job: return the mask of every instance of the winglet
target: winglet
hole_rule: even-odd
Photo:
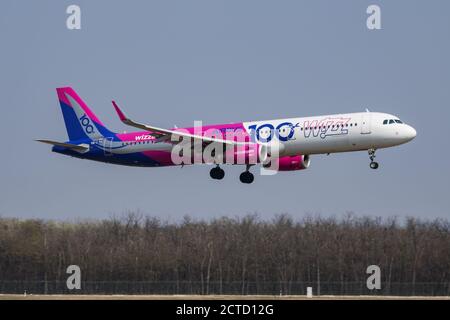
[[[128,119],[122,111],[118,106],[114,100],[113,99],[112,103],[119,117],[122,122],[126,122],[127,119],[128,121]]]

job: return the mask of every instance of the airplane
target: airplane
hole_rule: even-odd
[[[185,128],[165,129],[137,122],[127,117],[114,100],[112,104],[120,119],[124,124],[140,129],[140,131],[127,133],[118,133],[110,131],[71,87],[56,88],[69,140],[65,142],[42,139],[36,140],[53,146],[51,151],[73,157],[121,165],[147,167],[182,166],[193,163],[188,161],[174,161],[173,151],[181,139],[193,143],[194,147],[199,146],[201,152],[213,144],[222,148],[231,148],[231,156],[212,152],[214,159],[208,162],[202,157],[198,163],[207,163],[216,165],[210,170],[211,179],[220,180],[226,175],[220,164],[241,164],[247,167],[240,177],[240,182],[248,184],[254,182],[254,176],[250,171],[251,166],[259,164],[270,170],[283,171],[293,171],[307,169],[310,164],[310,156],[317,154],[328,154],[341,152],[368,151],[371,169],[377,169],[380,165],[374,161],[376,150],[404,144],[415,138],[416,130],[411,126],[403,122],[396,116],[390,114],[371,111],[328,115],[260,121],[253,121]],[[227,134],[240,132],[243,139],[229,138]],[[235,161],[240,152],[242,156],[240,162]],[[216,133],[211,135],[205,134],[211,130]],[[194,157],[187,154],[188,160]]]

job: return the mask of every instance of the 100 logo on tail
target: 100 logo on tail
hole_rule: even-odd
[[[91,120],[88,118],[86,114],[83,115],[83,116],[79,118],[80,122],[80,123],[84,129],[84,130],[88,135],[94,133],[95,130],[92,124],[91,125]]]

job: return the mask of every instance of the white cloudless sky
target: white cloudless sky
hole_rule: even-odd
[[[256,212],[267,218],[279,213],[288,213],[297,218],[307,214],[339,215],[348,211],[373,216],[411,216],[427,218],[450,217],[448,120],[450,116],[450,1],[326,1],[322,0],[300,1],[231,0],[223,1],[81,1],[2,1],[0,5],[0,130],[2,141],[0,161],[0,216],[49,218],[50,219],[102,218],[136,208],[147,214],[175,220],[187,214],[197,218],[243,215]],[[32,141],[40,137],[66,141],[67,137],[55,89],[59,86],[72,86],[110,129],[118,131],[131,130],[117,119],[111,104],[113,98],[134,119],[161,127],[191,126],[194,120],[201,120],[206,124],[362,111],[367,109],[395,114],[418,131],[416,139],[406,145],[377,151],[380,170],[370,170],[367,152],[313,156],[309,170],[257,177],[252,185],[240,184],[238,177],[243,167],[225,167],[226,175],[222,182],[209,179],[209,166],[193,166],[165,168],[129,168],[76,159],[52,153],[49,147]],[[82,8],[82,30],[67,30],[66,25],[66,7],[75,3]],[[371,3],[381,6],[382,30],[370,31],[366,28],[366,9]]]

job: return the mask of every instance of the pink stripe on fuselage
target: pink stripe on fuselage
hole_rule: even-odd
[[[163,166],[167,166],[174,165],[174,164],[171,159],[171,153],[166,151],[162,151],[153,150],[149,151],[146,151],[140,152],[149,158],[157,162]]]
[[[170,130],[187,132],[191,134],[198,134],[205,135],[205,133],[210,133],[214,134],[212,130],[219,130],[223,136],[215,138],[224,139],[234,138],[234,140],[242,141],[249,141],[249,134],[246,132],[242,123],[234,123],[232,124],[208,125],[201,127],[175,128]],[[117,138],[123,141],[133,142],[157,140],[152,136],[150,135],[148,131],[137,131],[139,132],[122,133],[116,134]],[[142,151],[141,153],[164,166],[174,165],[171,159],[171,153],[166,151],[150,150],[146,151]],[[227,136],[226,132],[229,130],[231,133],[237,130],[243,135],[240,137],[234,136]]]
[[[203,135],[208,132],[212,133],[213,129],[220,130],[223,136],[221,139],[227,139],[226,131],[227,129],[231,132],[238,130],[243,133],[243,139],[244,137],[246,142],[249,136],[244,127],[242,123],[235,123],[231,124],[209,125],[199,127],[175,128],[170,130],[176,131],[187,132],[191,134],[199,134]],[[117,134],[118,138],[123,141],[142,141],[155,140],[155,138],[149,135],[149,131],[137,131],[139,132],[121,133]]]
[[[138,131],[140,132],[120,133],[115,135],[121,140],[124,141],[149,141],[154,140],[156,139],[152,136],[150,136],[148,131]]]
[[[229,124],[207,125],[200,127],[191,127],[179,129],[171,129],[174,130],[180,130],[189,132],[190,134],[203,135],[220,139],[227,140],[231,140],[243,142],[247,142],[250,140],[250,136],[245,129],[242,123],[233,123]],[[215,131],[220,131],[221,135],[217,136],[215,135]]]

